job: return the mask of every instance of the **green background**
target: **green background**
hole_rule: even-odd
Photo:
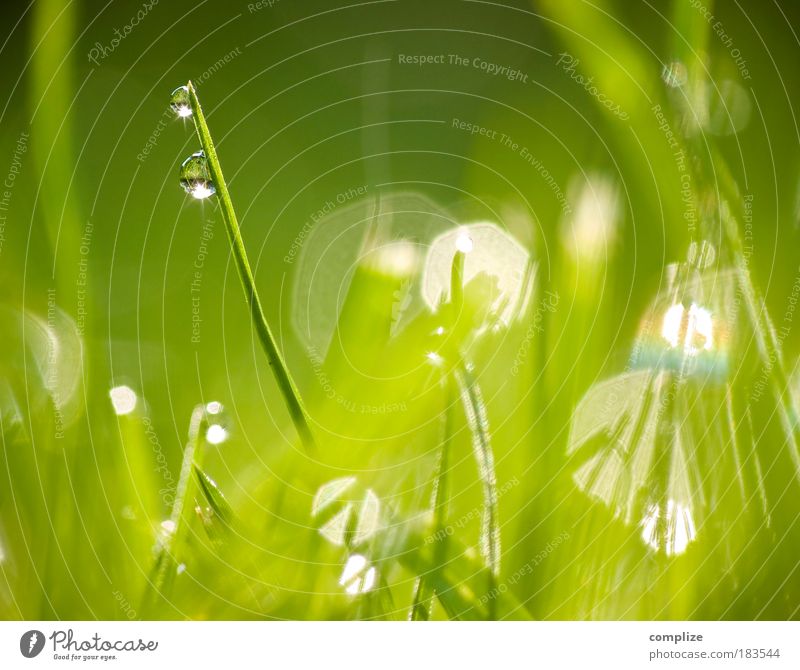
[[[403,530],[429,508],[446,401],[435,371],[424,362],[436,316],[423,313],[418,330],[390,341],[382,329],[403,285],[365,265],[346,284],[368,223],[361,222],[348,257],[336,250],[286,264],[295,237],[336,194],[367,186],[359,211],[368,218],[375,193],[415,192],[444,214],[414,240],[422,255],[435,233],[472,221],[494,221],[527,249],[538,268],[533,300],[512,326],[483,336],[469,349],[486,402],[496,462],[504,592],[513,602],[495,616],[546,618],[797,618],[800,607],[798,468],[781,411],[794,418],[792,395],[783,392],[798,353],[798,334],[784,318],[800,269],[799,240],[798,7],[792,2],[706,3],[712,23],[690,2],[387,2],[340,3],[281,0],[252,12],[244,2],[160,2],[96,65],[87,58],[96,42],[107,47],[142,6],[134,2],[5,2],[0,9],[0,178],[19,160],[0,248],[3,449],[0,470],[0,616],[7,618],[406,618],[424,547]],[[697,536],[680,556],[649,549],[638,528],[577,487],[567,445],[574,408],[590,387],[625,371],[644,313],[668,283],[667,266],[685,259],[690,242],[707,238],[717,250],[711,283],[723,284],[737,261],[721,220],[727,206],[752,245],[748,274],[777,326],[787,325],[781,361],[767,367],[758,324],[721,298],[711,310],[732,332],[724,389],[735,395],[736,432],[746,449],[759,454],[761,470],[732,464],[732,440],[707,434],[686,448],[698,455]],[[199,146],[190,123],[167,113],[170,91],[194,79],[222,162],[268,318],[307,405],[321,448],[312,458],[303,453],[252,329],[215,201],[193,202],[178,187],[178,165]],[[185,566],[161,601],[145,605],[158,524],[170,514],[161,494],[167,470],[177,481],[192,407],[214,399],[225,405],[229,439],[206,453],[204,466],[236,510],[233,531],[214,544],[195,520],[178,559]],[[387,517],[386,548],[365,550],[382,577],[380,592],[352,597],[337,583],[349,552],[322,539],[310,509],[319,485],[348,475],[375,492]],[[478,586],[481,495],[464,414],[457,415],[450,464],[450,528],[463,549],[447,584],[464,592],[464,618],[486,616]],[[576,211],[574,182],[589,173],[616,185],[620,205],[611,233],[596,252],[570,242],[568,220],[551,184],[510,148],[452,127],[453,118],[497,130],[532,150]],[[323,295],[347,300],[324,372],[341,397],[358,406],[400,403],[404,410],[369,416],[329,399],[296,322],[303,309],[297,282],[316,267],[324,270]],[[684,146],[699,221],[693,236],[686,226],[680,170],[652,109],[658,103]],[[58,336],[58,378],[73,390],[62,418],[41,370],[50,352],[35,336],[44,320]],[[726,426],[717,382],[711,391],[693,387],[683,425]],[[202,269],[200,342],[192,342],[192,280],[205,222],[212,222]],[[626,120],[609,113],[557,61],[563,51],[579,61],[575,70],[626,111]],[[401,64],[399,54],[460,54],[470,66]],[[116,417],[107,392],[122,383],[136,390],[136,412]],[[475,58],[521,70],[528,81],[509,81],[471,66]],[[544,314],[543,333],[527,334],[545,290],[559,294],[557,309]],[[672,90],[661,79],[665,63],[684,62],[688,82]],[[747,405],[762,374],[781,392]],[[740,200],[752,195],[752,227],[746,229]],[[519,374],[509,374],[522,345],[530,351]],[[82,329],[52,323],[56,307]],[[749,80],[738,70],[730,49],[746,58]],[[734,44],[728,47],[713,28],[719,20]],[[732,80],[746,102],[723,95]],[[77,285],[86,274],[85,303]],[[435,605],[433,617],[454,615]]]

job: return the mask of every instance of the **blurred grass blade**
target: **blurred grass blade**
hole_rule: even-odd
[[[478,383],[471,371],[470,364],[461,360],[458,367],[457,377],[461,390],[461,397],[472,438],[474,453],[483,490],[483,499],[484,505],[481,530],[480,547],[489,572],[490,592],[494,587],[495,578],[500,574],[500,533],[498,520],[497,503],[498,498],[493,453],[490,439],[489,424],[485,406]],[[490,618],[492,605],[494,601],[490,601]]]
[[[72,109],[76,96],[73,52],[76,41],[76,26],[80,13],[80,6],[76,3],[65,3],[60,0],[42,0],[33,4],[32,51],[29,101],[31,117],[31,145],[33,157],[41,176],[40,187],[42,197],[37,198],[36,205],[40,212],[53,257],[53,267],[59,284],[66,289],[74,284],[79,255],[82,217],[74,174],[75,156],[73,133],[74,129]]]
[[[206,422],[205,406],[199,405],[193,410],[188,433],[188,441],[185,449],[174,501],[169,521],[159,529],[162,534],[158,540],[155,559],[143,601],[143,611],[147,613],[154,607],[160,598],[167,598],[179,560],[179,555],[182,550],[181,544],[185,538],[194,513],[194,501],[198,485],[192,474],[193,470],[200,467],[202,456],[201,442]]]
[[[437,470],[434,480],[432,499],[434,518],[433,524],[434,535],[437,539],[434,561],[437,568],[442,565],[446,551],[447,535],[445,531],[448,506],[448,483],[449,455],[453,432],[455,397],[453,386],[452,375],[446,375],[443,380],[443,385],[446,389],[443,434],[443,438]],[[412,605],[409,617],[411,621],[429,620],[431,615],[432,601],[434,590],[430,579],[425,575],[420,575],[415,584]]]

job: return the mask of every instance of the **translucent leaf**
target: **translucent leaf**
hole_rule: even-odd
[[[380,501],[373,491],[368,489],[360,509],[354,539],[354,544],[358,545],[372,537],[377,531],[379,526],[380,512]]]
[[[489,286],[487,312],[496,313],[498,319],[508,326],[518,314],[524,312],[524,302],[528,298],[529,256],[527,250],[508,233],[492,222],[480,222],[460,226],[450,230],[434,239],[426,257],[423,282],[423,295],[430,308],[435,309],[450,297],[451,275],[454,254],[464,240],[469,240],[464,265],[464,285],[483,283]]]
[[[376,194],[366,189],[361,195],[341,194],[327,202],[297,237],[287,257],[288,262],[297,263],[292,318],[296,331],[303,341],[324,360],[355,273],[361,265],[369,266],[370,271],[407,280],[394,315],[395,332],[426,308],[421,296],[417,269],[420,249],[424,248],[440,233],[452,227],[452,217],[425,196],[412,192],[400,192],[381,194],[378,212]]]
[[[315,516],[328,507],[335,501],[339,499],[342,495],[356,483],[356,477],[346,477],[344,478],[336,479],[320,486],[314,498],[312,505],[312,515]]]
[[[312,516],[316,517],[323,516],[319,531],[324,537],[334,544],[356,547],[370,540],[379,530],[381,523],[381,505],[378,496],[371,489],[351,491],[357,482],[356,477],[347,477],[330,481],[319,488],[312,504]],[[326,519],[322,513],[326,511],[331,515]],[[350,492],[349,498],[344,499],[343,494]]]
[[[319,531],[321,535],[336,545],[342,546],[345,544],[348,527],[352,512],[353,507],[351,503],[347,503],[346,505],[322,526]]]

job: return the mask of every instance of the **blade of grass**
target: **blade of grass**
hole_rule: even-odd
[[[188,432],[188,441],[185,449],[180,473],[170,517],[170,524],[164,537],[160,539],[156,556],[143,600],[142,612],[153,612],[159,597],[167,597],[178,562],[178,554],[194,513],[192,502],[196,495],[199,483],[192,475],[195,468],[201,468],[202,457],[201,440],[206,422],[205,407],[199,404],[193,411]]]
[[[253,323],[298,434],[306,449],[312,453],[315,449],[315,443],[308,421],[308,415],[302,402],[301,397],[277,345],[264,313],[244,245],[234,208],[220,164],[212,137],[194,87],[190,80],[187,85],[195,128],[208,162],[210,172],[219,200],[221,212],[236,265],[250,311]]]
[[[201,491],[209,505],[217,517],[227,526],[233,521],[234,514],[232,509],[226,498],[214,480],[205,473],[196,462],[193,465],[193,470]]]
[[[488,569],[489,584],[488,591],[494,591],[495,581],[500,571],[500,535],[497,508],[497,489],[493,453],[490,439],[488,418],[479,387],[468,363],[460,359],[457,370],[457,377],[462,392],[461,396],[472,438],[476,461],[483,489],[484,509],[481,532],[481,550]],[[492,616],[492,601],[490,605],[490,619]]]
[[[442,446],[432,494],[434,518],[433,527],[437,540],[434,561],[437,570],[443,564],[445,559],[447,534],[445,530],[445,521],[447,516],[448,502],[448,477],[450,444],[452,440],[454,417],[455,396],[451,375],[446,375],[442,382],[446,390],[445,397],[445,415]],[[426,575],[420,575],[415,585],[413,602],[409,618],[413,621],[430,619],[434,590],[432,580]]]

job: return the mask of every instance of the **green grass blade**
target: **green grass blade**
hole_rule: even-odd
[[[434,521],[433,525],[437,539],[434,561],[436,566],[441,566],[445,559],[447,536],[445,530],[448,505],[448,477],[450,444],[452,440],[454,416],[454,395],[452,379],[452,375],[447,375],[443,381],[446,390],[445,399],[445,414],[442,446],[436,475],[434,479],[433,500]],[[430,579],[425,575],[421,575],[415,583],[413,600],[409,618],[413,621],[430,619],[434,589]]]
[[[200,490],[211,508],[215,514],[224,524],[229,525],[233,520],[234,516],[233,511],[225,496],[219,488],[216,482],[210,477],[194,462],[193,467],[194,473]]]
[[[493,452],[490,439],[489,424],[485,406],[479,386],[467,362],[460,360],[457,371],[457,377],[461,390],[461,396],[473,442],[474,453],[483,490],[484,505],[480,543],[481,551],[488,569],[489,591],[493,591],[496,578],[500,571],[500,532],[498,519],[497,502],[498,497]],[[490,618],[493,618],[491,608],[494,601],[490,601]]]
[[[315,451],[315,442],[308,421],[308,415],[302,402],[301,397],[277,345],[264,313],[244,245],[234,208],[220,164],[212,137],[194,87],[191,81],[187,85],[197,134],[207,159],[210,172],[220,203],[220,209],[232,251],[256,332],[282,394],[293,422],[301,440],[308,451]]]
[[[198,485],[192,476],[193,468],[199,468],[202,460],[201,443],[206,421],[204,406],[200,405],[193,410],[188,433],[188,441],[185,449],[174,501],[169,521],[170,525],[164,536],[160,538],[154,563],[143,600],[143,612],[147,613],[155,607],[159,598],[168,596],[176,567],[179,563],[179,554],[182,549],[181,545],[184,539],[194,513],[193,501],[196,494]]]

